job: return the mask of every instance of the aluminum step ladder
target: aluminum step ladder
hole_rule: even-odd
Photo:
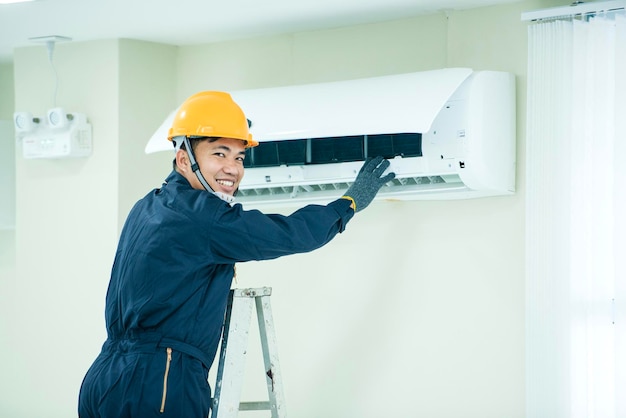
[[[223,336],[215,388],[215,394],[212,400],[212,411],[211,418],[236,418],[239,411],[270,410],[272,418],[286,418],[286,413],[282,378],[280,373],[274,327],[270,303],[271,287],[261,288],[231,289],[225,317]],[[253,304],[256,305],[256,309],[266,374],[266,379],[269,401],[251,402],[240,402],[245,366],[245,361]]]

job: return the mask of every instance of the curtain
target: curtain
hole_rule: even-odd
[[[554,20],[530,24],[529,30],[526,174],[527,187],[526,214],[526,378],[526,414],[528,418],[626,417],[626,315],[625,311],[626,276],[626,18],[620,12],[583,19]]]

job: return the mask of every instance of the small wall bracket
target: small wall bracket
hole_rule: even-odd
[[[73,39],[68,37],[56,35],[48,35],[50,36],[45,36],[29,38],[29,41],[36,43],[42,43],[46,45],[48,53],[48,58],[52,63],[52,58],[55,44],[58,42],[65,42],[70,41]]]

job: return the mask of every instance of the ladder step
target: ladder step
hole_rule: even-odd
[[[241,402],[239,405],[239,410],[242,411],[268,410],[272,409],[271,408],[271,405],[269,401],[259,401],[255,402],[253,401],[249,401],[247,402]]]

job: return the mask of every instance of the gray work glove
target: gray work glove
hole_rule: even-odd
[[[382,173],[389,167],[390,163],[381,156],[373,158],[369,158],[365,161],[358,174],[354,182],[348,189],[343,197],[353,201],[353,209],[358,212],[364,209],[369,205],[383,185],[395,178],[395,173],[391,172],[381,178]]]

